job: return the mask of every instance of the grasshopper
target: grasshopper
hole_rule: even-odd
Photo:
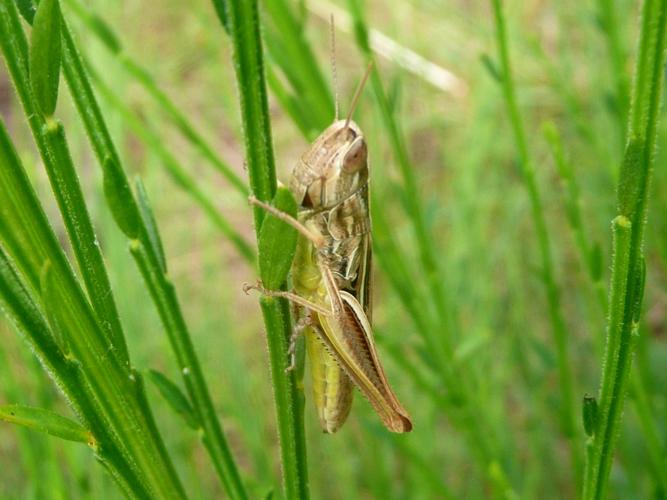
[[[413,428],[410,416],[397,399],[388,382],[376,349],[371,326],[371,273],[372,269],[371,226],[369,207],[369,167],[367,147],[361,129],[351,118],[357,102],[371,69],[371,65],[358,87],[346,120],[336,119],[314,142],[294,167],[289,185],[298,205],[297,220],[252,197],[250,201],[295,227],[300,232],[291,272],[293,293],[260,289],[265,294],[285,297],[295,304],[299,317],[290,346],[293,367],[296,336],[303,331],[310,365],[313,397],[322,429],[327,433],[334,433],[344,424],[351,408],[354,385],[367,398],[386,427],[393,432],[408,432]]]

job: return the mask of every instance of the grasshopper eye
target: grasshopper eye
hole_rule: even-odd
[[[365,166],[367,159],[367,147],[363,137],[359,136],[353,142],[345,154],[343,162],[343,167],[346,172],[354,172]]]

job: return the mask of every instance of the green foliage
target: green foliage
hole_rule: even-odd
[[[158,389],[162,396],[176,413],[180,415],[191,429],[196,430],[201,426],[198,420],[191,405],[179,387],[171,380],[161,373],[155,370],[149,370],[149,377]]]
[[[263,286],[270,290],[277,289],[286,281],[295,254],[297,241],[297,231],[291,226],[269,213],[263,222],[258,236],[259,270]],[[296,218],[297,207],[291,192],[286,188],[282,187],[277,189],[276,194],[273,199],[272,206],[282,212]]]
[[[240,2],[227,3],[234,61],[244,133],[245,151],[250,186],[253,195],[260,200],[269,202],[275,195],[277,187],[264,66],[262,42],[260,34],[260,21],[257,0],[244,0]],[[284,299],[261,297],[260,303],[267,335],[277,423],[281,452],[284,494],[286,498],[308,498],[309,492],[303,417],[302,388],[297,387],[294,371],[288,371],[288,340],[291,334],[291,322],[288,305]],[[279,266],[271,255],[265,256],[260,253],[258,259],[262,268],[262,275],[270,280],[283,277],[288,260],[286,255]],[[267,216],[260,207],[254,207],[255,227],[257,240],[261,244],[261,229]],[[284,194],[276,199],[293,213],[294,207],[288,207],[291,196]],[[260,251],[265,250],[273,253],[273,247],[264,244]]]
[[[107,157],[103,163],[104,181],[103,180],[104,191],[110,210],[118,226],[128,238],[137,238],[140,230],[141,220],[141,216],[137,210],[137,206],[132,199],[132,195],[128,181],[117,162],[111,157]]]
[[[93,448],[49,438],[19,426],[0,425],[0,496],[35,498],[263,497],[302,498],[576,498],[584,485],[586,498],[659,498],[667,492],[664,313],[667,257],[665,146],[667,131],[660,106],[664,37],[664,1],[528,2],[456,2],[435,6],[428,2],[336,1],[334,6],[300,0],[221,1],[187,4],[158,0],[148,16],[142,3],[60,0],[60,68],[70,91],[54,89],[53,58],[35,52],[37,35],[54,36],[59,30],[31,28],[36,11],[58,5],[51,1],[0,0],[0,50],[11,83],[0,135],[0,396],[4,408],[28,408],[30,420],[84,438]],[[334,118],[334,94],[344,115],[369,60],[374,68],[354,114],[369,146],[374,256],[373,331],[389,379],[416,423],[409,436],[388,435],[359,394],[345,427],[333,438],[320,433],[301,371],[286,372],[292,325],[288,304],[272,297],[246,297],[241,284],[261,279],[267,288],[287,290],[295,230],[260,209],[255,210],[254,243],[249,193],[292,214],[294,200],[275,181],[286,181],[301,152]],[[335,15],[337,82],[331,82],[329,12]],[[56,16],[40,17],[53,28]],[[141,373],[155,386],[144,389]]]
[[[95,446],[91,433],[77,423],[69,419],[51,411],[43,409],[19,405],[0,405],[0,420],[12,423],[52,435],[65,440],[87,443],[94,448]]]
[[[626,150],[618,179],[617,206],[618,214],[613,221],[614,249],[609,293],[610,301],[605,352],[603,361],[599,400],[599,420],[586,469],[583,497],[587,500],[605,496],[631,371],[633,357],[638,335],[638,329],[646,279],[646,262],[643,254],[644,230],[646,223],[648,193],[658,132],[659,110],[661,105],[667,40],[667,3],[663,1],[647,0],[643,4],[639,45],[629,117]],[[661,476],[665,469],[664,465],[656,467]],[[649,443],[650,448],[656,443]]]
[[[42,0],[35,15],[31,39],[29,66],[31,87],[37,105],[45,116],[52,116],[56,107],[60,75],[61,51],[61,20],[59,4],[58,0]]]

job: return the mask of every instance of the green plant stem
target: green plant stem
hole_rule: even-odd
[[[258,6],[256,0],[238,0],[226,4],[233,47],[233,51],[245,140],[245,148],[251,191],[260,200],[271,201],[276,189],[276,180],[265,78]],[[286,372],[288,361],[288,344],[291,331],[291,322],[287,302],[263,296],[260,303],[265,323],[271,369],[282,462],[284,495],[288,499],[308,499],[308,485],[305,440],[303,422],[303,397],[297,386],[294,371]],[[258,240],[264,215],[262,209],[254,207],[255,228]]]
[[[248,498],[218,420],[204,377],[182,315],[174,287],[155,259],[155,253],[151,252],[137,239],[130,243],[130,249],[145,280],[157,308],[177,357],[180,371],[198,419],[202,426],[202,437],[218,474],[231,498]]]
[[[622,414],[632,363],[634,340],[640,316],[644,282],[644,269],[642,250],[647,213],[648,196],[655,149],[664,75],[665,49],[667,26],[667,0],[648,0],[643,3],[640,33],[627,135],[626,152],[619,177],[618,198],[618,215],[614,220],[615,255],[610,283],[610,308],[600,393],[598,414],[590,459],[587,463],[583,496],[585,500],[604,498]]]
[[[607,434],[605,428],[608,424],[610,417],[609,413],[611,408],[614,389],[610,384],[604,384],[604,382],[618,373],[619,365],[619,357],[622,341],[623,317],[628,281],[628,274],[630,263],[632,223],[626,216],[618,216],[612,223],[614,239],[614,248],[612,264],[612,275],[610,287],[609,308],[608,336],[605,353],[605,360],[611,361],[604,364],[603,384],[599,399],[595,430],[595,435],[602,434]],[[595,492],[599,468],[591,467],[586,469],[583,499],[598,498],[602,496]],[[594,438],[592,454],[594,460],[603,448],[598,444],[602,440]]]
[[[203,438],[212,461],[229,497],[235,499],[245,499],[247,495],[218,418],[189,333],[183,319],[176,293],[166,276],[161,251],[157,243],[151,239],[151,231],[142,217],[139,221],[139,243],[147,258],[136,262],[147,270],[156,278],[149,281],[155,288],[150,290],[152,297],[160,297],[162,300],[156,304],[178,362],[191,403],[197,412],[203,427]],[[127,182],[120,158],[108,130],[69,28],[65,26],[63,30],[64,54],[64,72],[75,104],[82,119],[97,158],[102,167],[109,161],[118,167],[118,174]],[[124,198],[124,203],[133,213],[140,213],[134,196],[129,195]]]
[[[578,185],[571,165],[565,158],[559,136],[555,128],[548,127],[545,132],[551,145],[556,164],[561,175],[567,186],[567,197],[566,204],[568,219],[574,233],[583,267],[588,270],[588,275],[597,293],[601,313],[606,314],[607,308],[607,298],[605,297],[601,277],[594,275],[594,267],[590,264],[592,247],[588,239],[586,230],[580,210],[580,197]],[[664,453],[656,423],[656,418],[652,409],[641,372],[637,372],[632,378],[632,391],[635,408],[639,418],[641,431],[644,437],[644,441],[654,470],[655,477],[664,491],[667,491],[667,464],[663,458]],[[595,335],[595,345],[599,346],[598,353],[602,355],[602,342]]]
[[[248,189],[244,182],[221,157],[179,108],[158,85],[148,71],[143,67],[124,50],[110,26],[94,13],[89,10],[78,0],[67,0],[66,3],[70,5],[75,13],[97,37],[103,44],[119,61],[127,72],[139,82],[171,120],[186,139],[197,148],[205,159],[221,173],[244,199],[248,196]]]
[[[535,176],[535,170],[528,149],[524,127],[517,103],[515,87],[512,74],[504,15],[502,9],[501,0],[492,0],[496,29],[498,53],[502,77],[501,81],[502,89],[517,147],[523,180],[530,200],[532,217],[538,239],[542,263],[543,281],[547,297],[549,313],[556,348],[561,404],[561,416],[564,432],[569,442],[572,468],[576,477],[581,469],[581,457],[575,442],[576,428],[574,412],[574,393],[566,327],[561,308],[560,290],[556,282],[550,240],[538,185]]]

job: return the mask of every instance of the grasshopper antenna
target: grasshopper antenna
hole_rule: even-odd
[[[339,104],[338,85],[336,61],[336,46],[335,31],[334,16],[332,12],[330,15],[330,59],[332,75],[332,81],[334,89],[335,120],[336,122],[339,118]]]
[[[348,127],[364,87],[370,75],[373,65],[372,60],[368,65],[365,73],[362,79],[355,92],[348,115],[347,115],[344,128]]]

